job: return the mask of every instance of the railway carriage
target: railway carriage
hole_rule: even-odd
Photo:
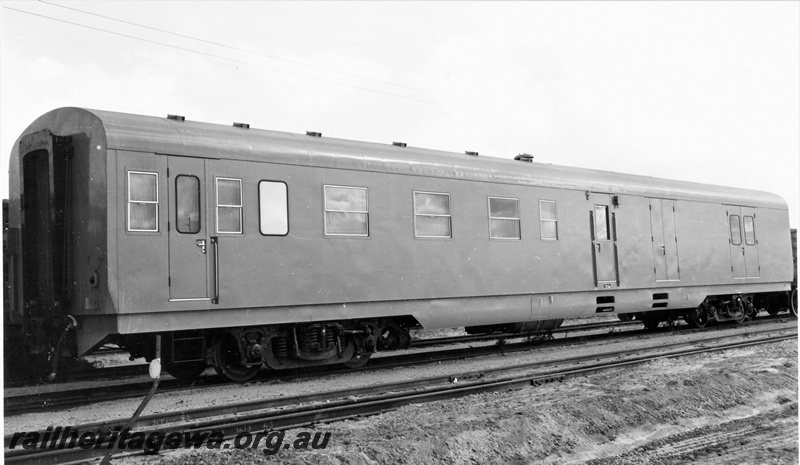
[[[87,354],[104,343],[115,342],[136,357],[154,358],[154,335],[164,335],[163,366],[178,377],[193,377],[210,365],[229,380],[249,380],[263,364],[275,369],[334,363],[361,366],[373,352],[408,346],[410,328],[466,327],[469,332],[549,329],[567,318],[599,314],[635,314],[651,327],[668,318],[682,317],[698,327],[714,320],[741,320],[761,307],[786,308],[794,274],[787,207],[780,197],[762,192],[535,163],[525,154],[509,160],[413,148],[401,143],[379,144],[325,138],[316,133],[295,134],[195,122],[173,115],[163,118],[64,107],[44,115],[31,124],[15,144],[11,157],[6,256],[7,307],[4,316],[7,361],[38,355]]]

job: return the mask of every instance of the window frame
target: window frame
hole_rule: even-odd
[[[215,220],[215,230],[217,234],[235,234],[244,235],[244,214],[243,203],[244,199],[243,190],[243,181],[241,178],[215,177],[215,211],[216,215]],[[228,181],[236,181],[239,183],[240,205],[235,205],[219,204],[219,180]],[[238,208],[240,213],[239,218],[239,231],[220,231],[219,229],[220,207],[225,208]]]
[[[517,241],[521,240],[521,215],[519,198],[496,196],[488,196],[487,203],[489,222],[489,237],[491,240],[512,241],[516,240]],[[493,199],[500,200],[512,200],[516,202],[516,207],[517,217],[508,217],[492,216],[491,202]],[[517,236],[513,237],[501,237],[492,235],[492,224],[493,220],[510,221],[516,221],[517,227]]]
[[[337,237],[370,238],[369,210],[369,191],[368,187],[354,186],[348,186],[333,184],[323,184],[323,194],[322,198],[323,204],[323,232],[325,237]],[[329,210],[327,206],[327,187],[336,188],[363,190],[365,193],[365,211],[355,210]],[[366,234],[337,233],[332,233],[328,232],[328,224],[327,220],[329,212],[348,213],[356,213],[365,215],[366,221]]]
[[[729,214],[729,234],[730,240],[732,245],[742,245],[742,239],[743,237],[741,229],[741,220],[740,215],[736,214]],[[737,224],[738,242],[734,242],[733,231],[733,223],[732,223],[734,216],[737,220]]]
[[[540,232],[540,240],[545,241],[558,241],[558,212],[557,201],[544,199],[539,199],[539,210]],[[543,210],[541,205],[544,203],[553,203],[553,211],[555,219],[544,219],[542,215]],[[555,237],[553,238],[543,236],[544,227],[542,229],[542,223],[554,223],[555,227]]]
[[[279,237],[284,237],[288,235],[290,230],[289,215],[289,207],[288,184],[283,181],[263,179],[258,181],[258,200],[259,222],[259,231],[262,236],[268,237],[272,236]],[[286,202],[285,208],[286,218],[286,232],[283,234],[266,234],[263,232],[262,225],[261,192],[261,186],[264,182],[284,185]]]
[[[195,175],[187,174],[180,174],[175,177],[175,228],[178,233],[183,234],[199,234],[202,230],[202,208],[201,185],[199,177]],[[198,207],[197,211],[198,215],[198,227],[197,231],[181,231],[178,220],[179,210],[179,199],[178,180],[183,177],[194,178],[197,182],[197,193]]]
[[[745,245],[750,246],[755,246],[757,243],[755,223],[755,219],[754,216],[748,215],[743,215],[741,224],[744,237],[744,241]],[[746,222],[747,224],[747,219],[750,219],[752,229],[751,234],[751,238],[752,242],[748,241],[748,236]]]
[[[594,207],[594,229],[595,241],[611,241],[612,239],[610,227],[610,215],[609,206],[607,205],[596,204]],[[603,212],[603,220],[605,228],[605,234],[603,238],[598,237],[598,209],[601,209]]]
[[[155,172],[134,170],[127,170],[127,215],[126,232],[135,233],[156,233],[160,232],[159,211],[160,194],[159,193],[159,173]],[[155,176],[155,187],[156,197],[155,201],[151,201],[131,200],[131,174],[140,174],[144,175]],[[131,224],[131,203],[142,204],[155,204],[155,229],[132,229]]]
[[[443,192],[419,191],[415,190],[412,193],[412,205],[414,217],[414,237],[422,239],[453,239],[452,214],[451,194]],[[447,196],[448,213],[447,215],[439,214],[435,214],[417,213],[417,194],[438,195],[442,195]],[[448,218],[449,228],[450,234],[446,236],[442,235],[421,235],[418,233],[417,220],[418,216],[431,217],[444,217]]]

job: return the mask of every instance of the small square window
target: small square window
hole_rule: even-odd
[[[452,238],[450,207],[450,194],[444,193],[414,192],[414,217],[415,237],[438,238]]]
[[[158,173],[128,171],[128,231],[154,232],[158,232]]]
[[[367,188],[324,185],[325,234],[335,236],[369,236],[368,192]]]
[[[540,236],[542,240],[558,240],[557,214],[555,201],[545,200],[539,200],[540,212]]]
[[[242,202],[242,183],[241,179],[225,178],[216,178],[217,226],[217,233],[243,233]]]
[[[519,201],[515,198],[509,198],[489,197],[489,212],[490,238],[497,239],[520,239],[520,228]]]

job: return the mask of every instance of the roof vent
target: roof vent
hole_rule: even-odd
[[[178,115],[168,114],[167,118],[172,120],[181,121],[185,121],[185,117],[183,116]]]
[[[318,132],[308,131],[306,131],[306,135],[314,137],[322,137],[322,133]]]
[[[514,161],[515,160],[532,163],[534,156],[526,153],[522,153],[514,157]]]
[[[478,156],[479,154],[479,152],[469,151],[465,151],[466,156],[467,155],[474,156]]]
[[[403,142],[393,142],[392,144],[393,146],[402,147],[407,147],[407,144]]]
[[[250,124],[246,123],[244,123],[234,122],[232,126],[245,129],[249,129],[250,128]]]

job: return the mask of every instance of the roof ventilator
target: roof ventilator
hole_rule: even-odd
[[[466,156],[467,155],[474,156],[478,156],[479,154],[479,152],[473,151],[465,151]]]
[[[407,147],[407,143],[401,142],[393,142],[392,144],[393,146],[402,147]]]
[[[179,121],[183,122],[184,120],[185,122],[185,118],[184,116],[169,114],[167,115],[167,119]]]
[[[532,163],[534,156],[526,153],[522,153],[514,157],[514,160]]]
[[[306,131],[306,135],[308,136],[317,137],[322,137],[322,133],[318,132],[310,131]]]
[[[245,129],[249,129],[250,128],[250,124],[246,123],[244,123],[234,122],[232,126]]]

